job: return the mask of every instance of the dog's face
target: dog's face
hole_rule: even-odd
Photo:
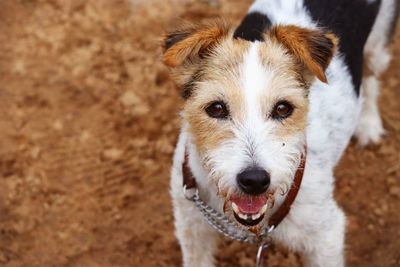
[[[188,123],[190,135],[202,161],[203,166],[208,172],[210,182],[215,183],[220,194],[230,206],[236,219],[243,225],[252,226],[259,224],[268,208],[272,208],[276,194],[285,194],[290,187],[305,147],[305,132],[308,110],[308,90],[315,77],[326,83],[325,71],[334,53],[336,41],[332,35],[315,30],[309,30],[291,26],[277,26],[264,34],[264,41],[251,42],[234,38],[231,30],[223,24],[215,24],[189,28],[169,34],[165,41],[164,62],[173,68],[177,82],[182,88],[185,101],[183,119]]]

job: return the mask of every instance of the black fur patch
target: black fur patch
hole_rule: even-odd
[[[397,22],[399,18],[400,12],[400,1],[396,1],[395,4],[395,12],[394,17],[391,23],[391,26],[389,32],[390,39],[394,38],[395,30],[396,30]]]
[[[320,26],[328,30],[332,31],[335,35],[339,37],[339,50],[344,57],[349,69],[357,95],[359,95],[362,76],[363,64],[363,52],[365,44],[374,24],[382,0],[369,3],[365,0],[304,0],[304,4],[309,11],[314,21],[318,22]]]
[[[167,50],[175,44],[183,40],[189,36],[191,34],[188,32],[173,32],[175,33],[171,33],[166,36],[164,45],[164,49]]]
[[[201,70],[196,70],[191,77],[189,81],[183,84],[182,89],[181,95],[183,99],[187,99],[192,95],[193,91],[195,88],[195,83],[201,79],[202,78],[202,74]]]
[[[258,41],[264,41],[263,34],[267,28],[271,27],[271,22],[267,16],[258,12],[253,12],[246,15],[246,16],[242,21],[238,28],[236,29],[234,34],[234,38],[238,38],[253,42],[257,40]]]

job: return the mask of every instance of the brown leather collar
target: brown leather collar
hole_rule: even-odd
[[[278,209],[270,218],[268,224],[269,227],[277,227],[287,215],[289,212],[293,203],[295,200],[301,185],[305,167],[306,159],[306,155],[307,149],[305,149],[305,152],[301,159],[300,164],[295,174],[294,180],[290,189],[284,201]],[[185,159],[182,165],[183,181],[183,186],[186,186],[186,189],[191,189],[197,187],[196,181],[193,174],[190,169],[188,161],[188,156],[185,151]]]

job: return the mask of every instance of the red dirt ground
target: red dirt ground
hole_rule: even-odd
[[[15,267],[87,267],[180,266],[181,256],[178,244],[173,234],[173,221],[168,187],[171,159],[179,128],[178,112],[181,104],[179,93],[160,61],[159,38],[166,29],[177,24],[177,17],[192,21],[199,21],[220,15],[237,23],[245,13],[251,1],[247,0],[196,1],[190,0],[133,0],[129,3],[122,0],[18,0],[1,0],[0,6],[0,266]],[[347,259],[349,266],[378,267],[400,266],[400,34],[396,35],[393,63],[383,79],[383,88],[380,102],[387,134],[382,144],[359,149],[352,143],[336,171],[337,183],[336,197],[348,216]],[[254,266],[255,248],[226,240],[221,246],[224,252],[218,255],[219,267]],[[280,247],[275,247],[269,253],[267,262],[270,267],[300,267],[298,256]]]

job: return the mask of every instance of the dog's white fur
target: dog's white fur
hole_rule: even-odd
[[[359,139],[360,143],[364,145],[371,141],[377,142],[383,133],[383,129],[376,102],[379,88],[378,77],[386,68],[390,58],[386,48],[385,32],[388,28],[389,17],[385,15],[394,4],[394,0],[383,0],[382,8],[365,49],[366,61],[373,74],[363,78],[362,87],[363,101],[354,94],[351,77],[340,54],[336,54],[327,71],[329,85],[316,80],[310,90],[308,124],[305,135],[296,135],[286,146],[287,151],[293,150],[292,159],[284,159],[290,152],[280,155],[276,142],[259,133],[267,127],[261,120],[257,107],[257,100],[261,89],[268,87],[269,80],[268,71],[260,64],[256,50],[259,42],[252,43],[241,67],[241,82],[245,95],[248,109],[246,113],[248,124],[243,127],[234,140],[214,150],[210,156],[215,173],[223,174],[219,183],[226,188],[235,187],[235,176],[250,160],[243,152],[244,140],[250,135],[257,149],[255,155],[257,162],[271,172],[287,172],[274,177],[292,177],[299,163],[301,147],[306,139],[308,154],[302,186],[289,214],[274,232],[272,236],[274,240],[302,254],[306,267],[344,267],[344,250],[345,216],[333,198],[333,169],[340,158],[354,132]],[[189,131],[187,122],[183,120],[183,124],[175,154],[172,172],[171,189],[174,207],[176,233],[182,249],[184,267],[214,267],[214,256],[217,246],[217,233],[207,223],[201,214],[192,203],[185,198],[182,191],[182,164],[186,147],[189,155],[189,165],[197,181],[201,196],[210,205],[222,212],[224,200],[217,196],[217,186],[209,181],[209,174],[202,163]],[[273,23],[292,24],[312,28],[316,26],[299,0],[257,0],[249,10],[267,14]],[[281,203],[282,199],[277,198],[277,206]],[[282,180],[275,183],[288,182]]]
[[[374,25],[365,47],[364,51],[365,61],[365,67],[369,70],[370,74],[363,76],[362,87],[363,106],[362,111],[355,134],[360,145],[364,146],[371,142],[378,143],[384,133],[384,130],[378,108],[377,100],[379,93],[379,79],[381,75],[388,67],[390,60],[390,55],[387,50],[388,34],[390,23],[393,19],[395,6],[395,0],[385,0],[387,1],[382,1],[381,8],[378,14],[377,20]]]

